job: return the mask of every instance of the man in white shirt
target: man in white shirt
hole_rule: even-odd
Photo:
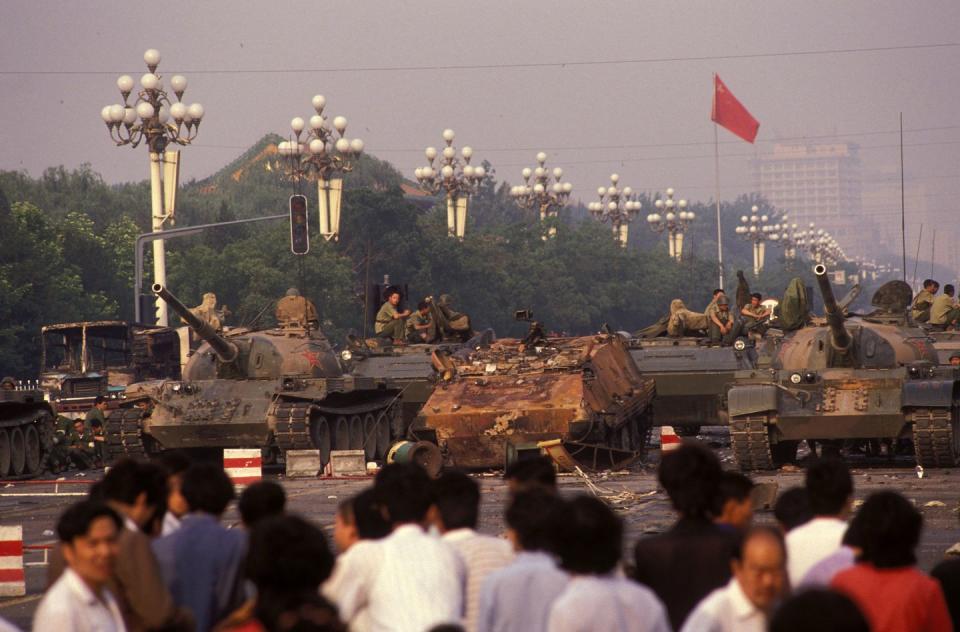
[[[555,601],[548,618],[547,631],[552,632],[670,632],[670,627],[665,607],[650,589],[615,573],[621,557],[623,530],[622,521],[600,500],[592,496],[581,495],[566,503],[565,520],[557,526],[561,566],[573,576],[564,592]]]
[[[507,540],[480,534],[475,530],[478,523],[480,492],[478,484],[464,473],[452,471],[442,474],[434,483],[434,503],[430,511],[431,521],[442,535],[442,540],[452,546],[460,556],[466,575],[464,602],[465,617],[464,621],[467,632],[476,632],[481,586],[491,573],[509,564],[513,557],[512,547]]]
[[[685,622],[681,632],[766,632],[769,614],[787,589],[785,544],[779,532],[768,527],[756,527],[745,535],[737,557],[732,563],[733,577],[725,587],[715,590],[700,602]]]
[[[422,468],[412,464],[389,464],[377,474],[375,485],[377,501],[392,527],[392,533],[381,540],[373,541],[352,556],[352,571],[340,584],[339,612],[343,621],[351,621],[357,613],[365,609],[371,628],[379,631],[422,632],[440,624],[460,622],[463,612],[464,570],[456,552],[446,543],[425,531],[426,515],[431,504],[431,481]]]
[[[492,573],[483,584],[480,596],[477,632],[545,632],[551,606],[565,589],[569,580],[567,573],[558,568],[554,558],[556,549],[555,527],[565,505],[558,496],[542,488],[533,487],[513,495],[505,513],[507,536],[517,553],[513,562],[506,567]]]
[[[58,521],[57,530],[67,567],[43,598],[34,617],[33,629],[37,631],[76,632],[126,632],[126,628],[116,601],[106,585],[112,576],[119,549],[118,536],[123,526],[120,517],[106,505],[97,501],[85,500],[67,509]]]
[[[853,481],[846,464],[838,458],[823,458],[811,464],[806,473],[805,486],[814,518],[789,532],[786,537],[789,580],[793,586],[799,586],[806,573],[816,564],[836,551],[840,546],[848,524],[844,521],[850,510],[853,492]]]

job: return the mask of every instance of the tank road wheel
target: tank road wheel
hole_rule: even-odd
[[[15,426],[10,433],[11,463],[10,470],[10,474],[14,476],[19,476],[23,474],[26,463],[26,451],[24,435],[21,428]]]
[[[311,419],[310,430],[311,440],[315,448],[319,451],[321,466],[324,467],[330,462],[331,442],[331,433],[328,420],[323,416],[316,416]]]
[[[371,413],[367,413],[363,419],[363,447],[365,454],[365,458],[368,462],[372,461],[376,458],[377,448],[377,423],[376,416]]]
[[[360,416],[354,415],[349,418],[349,449],[354,450],[362,450],[364,443],[363,420]]]
[[[769,423],[769,415],[749,415],[730,418],[730,437],[735,461],[739,469],[745,471],[774,469],[774,463],[770,447],[768,421]]]
[[[960,425],[956,410],[948,408],[917,408],[907,415],[912,422],[913,440],[917,463],[924,467],[952,467],[960,463]]]
[[[25,451],[25,465],[26,473],[32,475],[40,473],[42,464],[41,457],[41,452],[40,437],[36,427],[33,425],[28,425],[24,431]]]
[[[10,470],[11,460],[11,451],[10,436],[7,429],[0,429],[0,477],[3,477],[7,476]]]
[[[343,450],[350,449],[350,431],[348,418],[344,416],[339,416],[334,420],[332,450]]]
[[[385,460],[391,446],[391,424],[392,420],[390,410],[381,410],[376,417],[375,441],[376,445],[375,450],[375,458],[379,460]]]

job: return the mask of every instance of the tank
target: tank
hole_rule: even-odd
[[[353,375],[344,370],[341,360],[321,331],[312,326],[315,310],[304,298],[303,318],[268,329],[235,329],[221,335],[207,322],[198,318],[164,287],[154,284],[152,292],[165,301],[203,341],[187,361],[180,380],[163,379],[130,384],[122,408],[108,416],[107,432],[112,454],[140,456],[172,448],[266,448],[268,455],[280,456],[292,449],[319,449],[322,463],[328,464],[331,450],[363,449],[368,460],[382,459],[389,450],[400,409],[396,402],[400,391],[390,380]]]
[[[41,475],[48,452],[53,444],[54,430],[54,413],[52,407],[45,401],[44,393],[36,383],[27,384],[5,377],[0,384],[0,479],[19,479],[30,478]]]
[[[533,323],[530,334],[524,339],[501,339],[484,346],[466,347],[453,354],[438,349],[433,358],[438,383],[410,431],[415,438],[434,442],[439,447],[445,466],[469,469],[499,468],[525,450],[535,450],[544,442],[551,442],[550,451],[556,450],[588,470],[625,466],[643,453],[650,429],[649,406],[654,394],[654,381],[640,375],[621,336],[607,335],[567,338],[545,336],[539,323]]]
[[[846,441],[912,439],[918,463],[925,467],[949,467],[957,464],[958,444],[957,412],[954,403],[957,376],[954,369],[938,367],[936,351],[926,333],[909,322],[906,315],[911,297],[910,287],[898,280],[885,284],[873,295],[874,312],[861,316],[847,315],[836,302],[824,265],[816,265],[814,271],[825,308],[825,317],[784,335],[768,368],[737,377],[727,392],[731,443],[737,464],[744,470],[771,469],[793,458],[799,440]]]

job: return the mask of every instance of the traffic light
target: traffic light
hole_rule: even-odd
[[[309,230],[308,225],[307,202],[306,195],[290,195],[289,202],[290,230],[291,242],[291,251],[297,255],[304,255],[308,253],[309,249]]]

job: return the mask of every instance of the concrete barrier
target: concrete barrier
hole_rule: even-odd
[[[261,449],[223,449],[223,468],[236,487],[241,488],[262,480],[262,460]]]
[[[7,597],[16,597],[26,595],[23,554],[23,543],[22,526],[0,526],[0,596]]]
[[[660,431],[661,451],[663,452],[667,452],[675,450],[680,447],[682,440],[676,433],[672,426],[662,426]]]

